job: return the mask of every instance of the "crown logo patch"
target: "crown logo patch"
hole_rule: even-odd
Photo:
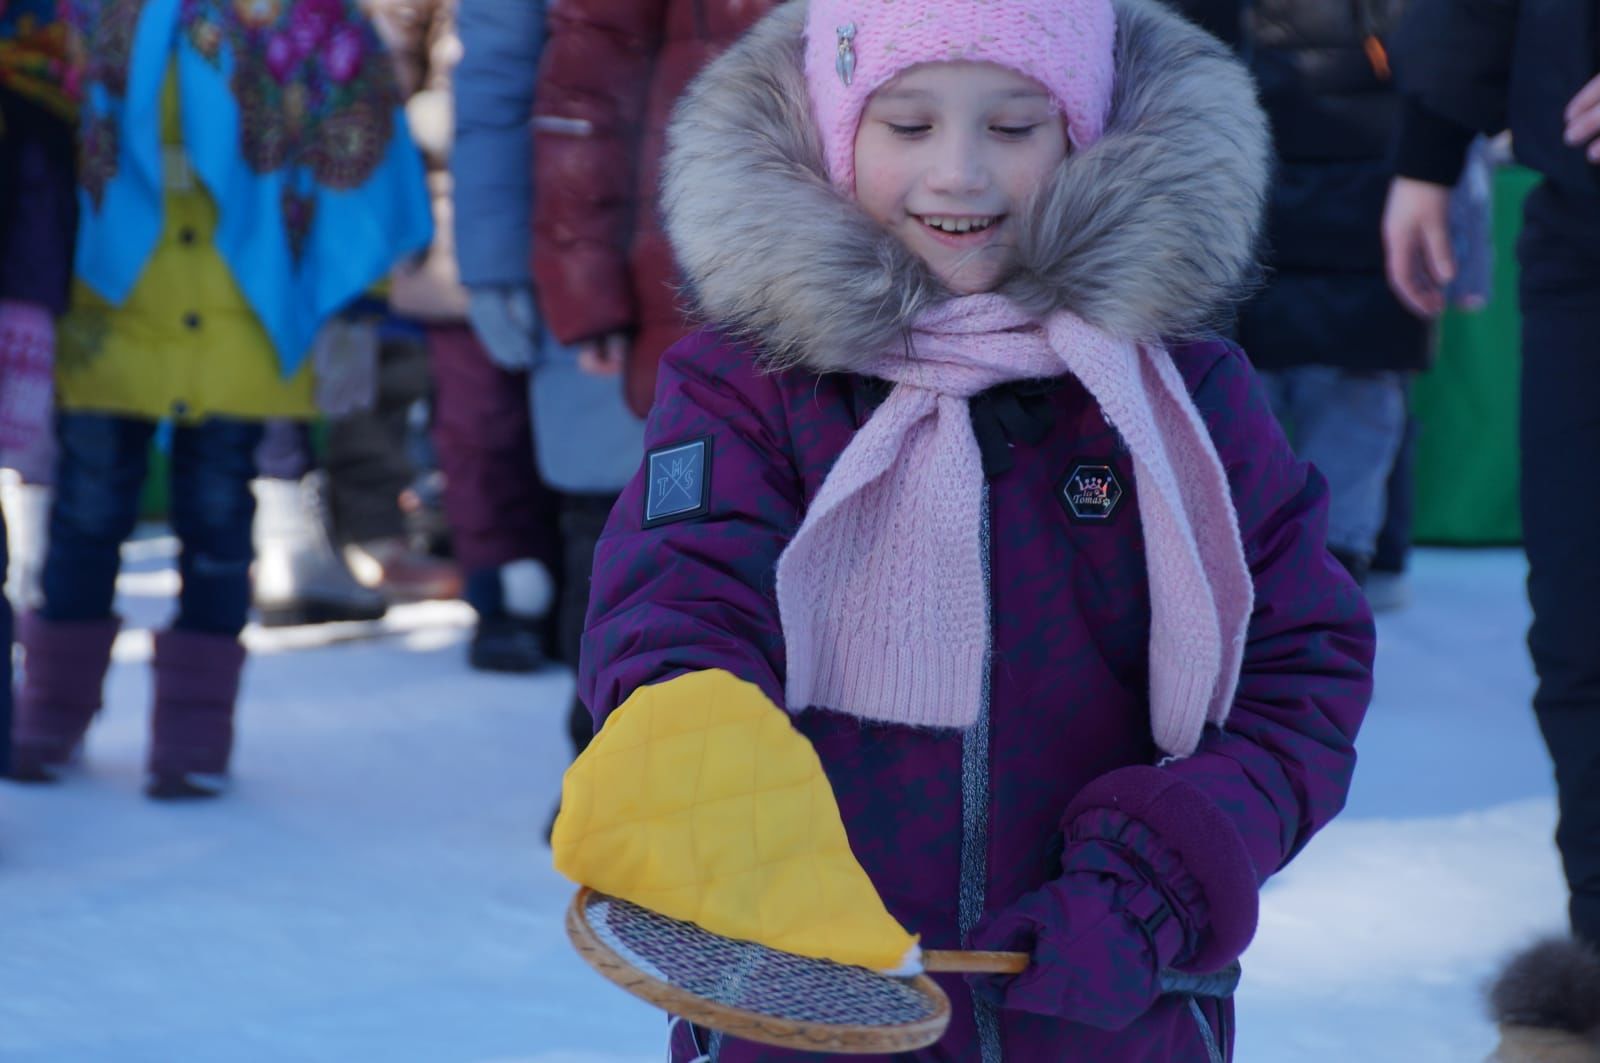
[[[1107,463],[1079,463],[1074,466],[1062,482],[1058,494],[1063,506],[1076,522],[1097,523],[1109,520],[1116,511],[1124,493],[1123,487],[1113,467]]]

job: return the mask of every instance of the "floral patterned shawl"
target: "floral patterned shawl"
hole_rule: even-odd
[[[115,304],[132,288],[161,231],[160,86],[169,64],[176,63],[184,145],[191,166],[219,206],[217,247],[278,351],[285,375],[298,369],[321,322],[379,279],[400,259],[429,245],[432,219],[419,155],[406,130],[391,61],[355,0],[62,0],[85,56],[79,180],[84,211],[76,262],[80,277]]]

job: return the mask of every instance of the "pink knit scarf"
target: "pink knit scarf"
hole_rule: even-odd
[[[897,385],[837,459],[777,567],[777,593],[787,654],[787,702],[792,712],[819,705],[867,719],[927,727],[966,727],[978,718],[990,642],[990,606],[986,586],[987,547],[980,529],[986,484],[966,400],[998,383],[1071,374],[1081,382],[1129,448],[1135,472],[1151,599],[1150,709],[1154,741],[1169,755],[1193,753],[1206,721],[1223,722],[1234,697],[1254,595],[1228,482],[1208,431],[1167,352],[1116,339],[1066,312],[1054,313],[1041,325],[1001,295],[978,295],[951,300],[917,320],[908,349],[886,352],[866,371]]]

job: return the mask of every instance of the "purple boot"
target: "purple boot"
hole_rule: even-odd
[[[116,618],[94,621],[48,621],[28,612],[19,617],[18,640],[24,651],[23,678],[18,694],[12,732],[11,778],[27,782],[52,782],[72,757],[101,703],[103,683],[120,623]]]
[[[174,799],[218,796],[226,787],[228,764],[233,741],[233,716],[246,649],[233,637],[173,629],[157,633],[154,639],[154,706],[146,791],[151,798]]]

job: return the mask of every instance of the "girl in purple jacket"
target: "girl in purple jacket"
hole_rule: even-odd
[[[1361,594],[1326,550],[1324,484],[1291,455],[1242,353],[1203,334],[1248,272],[1267,178],[1268,135],[1247,77],[1218,43],[1148,0],[794,0],[702,74],[671,127],[663,203],[670,236],[708,327],[668,352],[647,431],[647,462],[615,508],[598,552],[579,684],[599,723],[638,688],[717,668],[746,681],[812,743],[836,795],[851,847],[893,915],[928,947],[1031,951],[1026,975],[944,980],[955,1018],[938,1046],[896,1060],[1223,1060],[1232,1051],[1232,1003],[1161,994],[1160,971],[1215,971],[1236,960],[1255,930],[1259,888],[1343,805],[1355,761],[1353,741],[1370,695],[1373,631]],[[805,1055],[718,1038],[678,1023],[672,1059],[797,1060]]]

